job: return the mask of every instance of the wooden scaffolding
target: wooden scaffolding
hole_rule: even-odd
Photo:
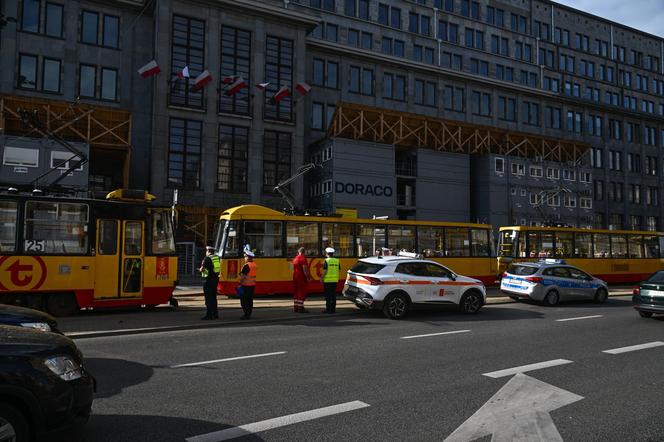
[[[446,152],[463,153],[472,155],[489,154],[507,155],[528,158],[539,158],[544,161],[572,162],[579,165],[590,145],[573,140],[565,140],[545,137],[538,135],[512,131],[507,129],[476,125],[468,123],[413,114],[344,102],[339,102],[328,131],[329,137],[340,137],[395,145],[400,147],[419,148],[428,148]]]
[[[48,131],[59,136],[63,139],[70,141],[83,142],[89,144],[91,154],[97,151],[113,151],[120,154],[124,157],[124,166],[122,174],[123,188],[128,186],[129,165],[131,149],[131,134],[132,122],[131,113],[127,110],[73,102],[69,102],[19,96],[0,95],[0,134],[30,137],[44,137],[44,133],[23,123],[20,114],[21,110],[36,112],[40,120]]]

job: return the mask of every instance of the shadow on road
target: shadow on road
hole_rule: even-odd
[[[175,417],[147,415],[93,415],[87,425],[78,429],[62,438],[56,440],[60,442],[153,442],[181,442],[190,437],[218,431],[232,426],[199,420]],[[256,442],[264,440],[253,433],[236,440]]]
[[[85,358],[84,362],[87,369],[95,376],[97,383],[97,390],[95,394],[95,399],[112,397],[122,392],[123,389],[146,382],[153,376],[153,368],[139,363],[118,359],[96,358]]]

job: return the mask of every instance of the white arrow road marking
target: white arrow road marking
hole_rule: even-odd
[[[452,331],[436,333],[409,336],[401,337],[401,339],[412,339],[416,338],[427,337],[445,335],[463,333],[469,332],[472,330],[458,330],[456,331]]]
[[[186,439],[187,442],[218,442],[232,439],[272,429],[333,415],[369,407],[370,405],[360,401],[353,401],[345,403],[279,417],[258,422],[230,428],[206,434],[194,436]]]
[[[212,360],[190,363],[173,365],[168,368],[174,368],[189,367],[216,363],[247,359],[263,357],[285,354],[288,352],[283,351],[277,352],[261,354],[243,356]]]
[[[503,377],[525,372],[561,365],[572,363],[574,361],[563,359],[554,360],[537,363],[516,367],[500,370],[482,374],[487,377],[496,378]]]
[[[450,435],[444,442],[466,442],[492,435],[492,442],[526,442],[531,441],[562,442],[562,439],[549,413],[555,410],[583,399],[583,397],[538,380],[519,372],[495,394],[475,413]]]
[[[619,354],[634,351],[651,348],[662,346],[664,346],[664,342],[658,341],[647,343],[619,348],[607,350],[603,351],[603,353],[612,354]]]
[[[571,318],[561,319],[556,320],[556,322],[562,322],[587,319],[600,318],[604,316],[602,315],[593,315],[591,316],[575,317]]]

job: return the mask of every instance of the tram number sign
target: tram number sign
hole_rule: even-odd
[[[25,240],[25,245],[24,243],[25,251],[28,252],[44,252],[45,250],[45,241],[43,240]]]

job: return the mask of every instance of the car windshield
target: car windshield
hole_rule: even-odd
[[[378,272],[386,266],[382,264],[368,263],[370,262],[358,261],[350,270],[351,272],[363,274],[374,274]]]
[[[650,276],[645,282],[649,283],[658,284],[664,284],[664,271],[659,271]]]
[[[527,275],[531,275],[537,272],[538,268],[538,267],[522,265],[513,265],[508,268],[507,273],[515,275],[519,275],[522,276]]]

